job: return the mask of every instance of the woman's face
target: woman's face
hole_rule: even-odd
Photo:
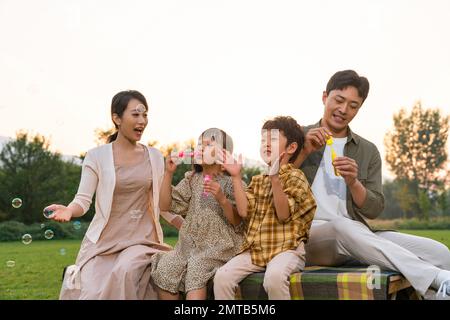
[[[131,99],[128,104],[121,118],[119,118],[116,114],[115,121],[119,126],[119,130],[122,135],[130,141],[136,142],[141,140],[144,131],[148,123],[147,111],[145,106],[139,100],[135,99]]]

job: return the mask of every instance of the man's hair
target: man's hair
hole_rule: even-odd
[[[293,117],[287,116],[279,116],[267,121],[263,125],[262,129],[270,130],[277,129],[281,131],[287,139],[287,146],[294,142],[296,142],[298,146],[296,151],[294,152],[288,162],[294,162],[303,147],[305,139],[304,133],[301,127]]]
[[[369,89],[369,82],[367,78],[358,75],[355,71],[351,70],[340,71],[335,73],[330,79],[327,84],[326,89],[327,95],[333,90],[342,90],[350,86],[352,86],[356,88],[360,97],[361,97],[364,102],[368,95]]]

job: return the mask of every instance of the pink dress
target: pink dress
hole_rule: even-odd
[[[156,291],[150,277],[150,259],[154,253],[171,250],[171,248],[158,243],[152,216],[152,167],[147,152],[144,152],[144,159],[135,165],[121,166],[115,166],[116,180],[110,217],[98,241],[94,244],[86,236],[83,240],[77,259],[76,264],[80,266],[81,280],[81,290],[67,290],[63,287],[60,294],[60,299],[157,299]]]

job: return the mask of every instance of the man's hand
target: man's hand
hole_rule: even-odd
[[[308,155],[320,149],[326,145],[326,141],[330,135],[331,136],[333,135],[332,134],[329,129],[328,129],[324,127],[319,127],[321,128],[316,128],[310,129],[307,133],[305,137],[305,141],[303,149],[306,154],[307,155]]]
[[[338,172],[344,179],[347,186],[352,187],[355,182],[357,181],[358,169],[358,165],[355,160],[352,159],[344,156],[345,157],[336,157],[333,163],[334,166]]]

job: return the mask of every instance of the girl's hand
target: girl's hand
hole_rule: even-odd
[[[217,163],[222,165],[222,166],[232,177],[236,177],[240,175],[243,166],[242,155],[239,155],[238,159],[236,160],[231,153],[224,149],[218,149],[218,154]]]
[[[223,192],[219,183],[213,180],[209,180],[211,181],[206,181],[204,184],[204,192],[207,193],[211,193],[219,203],[222,203],[226,198]]]
[[[56,204],[52,204],[44,209],[44,211],[53,211],[53,213],[47,218],[49,219],[60,222],[67,222],[71,220],[72,216],[72,210],[68,208],[65,206]]]
[[[176,160],[177,162],[178,158],[174,156],[168,156],[166,159],[166,171],[172,174],[176,171],[177,165]]]

